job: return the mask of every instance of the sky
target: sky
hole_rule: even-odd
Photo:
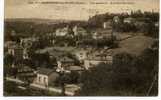
[[[5,18],[31,18],[50,19],[56,19],[75,20],[88,20],[89,16],[92,16],[96,14],[100,14],[108,12],[114,13],[127,12],[131,12],[131,10],[136,10],[140,9],[143,11],[150,11],[154,10],[155,11],[159,11],[159,0],[5,0]],[[70,3],[71,4],[65,4],[64,2]],[[80,4],[75,4],[77,3],[82,3]],[[112,1],[112,5],[111,3]]]

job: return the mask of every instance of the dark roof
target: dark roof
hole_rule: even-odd
[[[48,75],[52,73],[53,71],[54,73],[54,69],[44,68],[39,68],[38,71],[39,74]]]
[[[28,76],[33,77],[37,74],[35,74],[33,69],[28,66],[20,66],[22,67],[18,69],[18,75],[26,77],[24,76],[26,76],[30,77]]]
[[[33,72],[34,70],[28,66],[20,66],[22,67],[18,69],[18,72],[22,73],[29,72]]]
[[[14,45],[12,45],[7,48],[14,49],[23,49],[20,45],[16,44]]]
[[[59,61],[64,62],[74,62],[74,60],[66,56],[62,57],[59,59]]]
[[[113,29],[105,29],[99,28],[97,29],[96,29],[92,32],[98,32],[100,34],[111,34],[112,30]]]
[[[9,47],[17,44],[16,43],[15,41],[5,41],[4,46],[8,47],[7,46]]]

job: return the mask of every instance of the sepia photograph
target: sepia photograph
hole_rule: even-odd
[[[4,18],[3,65],[3,96],[6,97],[42,97],[46,96],[49,97],[88,97],[92,96],[96,97],[107,97],[111,96],[114,97],[118,96],[125,97],[158,97],[159,87],[159,34],[160,0],[4,0]]]

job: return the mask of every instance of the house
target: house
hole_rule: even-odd
[[[69,66],[73,66],[75,63],[76,62],[72,59],[66,56],[62,56],[64,57],[60,57],[57,61],[57,66],[58,64],[57,68],[60,69],[64,70],[68,69]],[[59,71],[58,69],[57,71]]]
[[[75,36],[80,35],[84,35],[82,36],[87,35],[87,33],[85,29],[81,27],[75,26],[74,25],[73,30]]]
[[[56,30],[55,35],[58,36],[63,37],[61,36],[66,36],[67,35],[69,31],[69,27],[68,26],[61,29],[62,28],[60,28]]]
[[[97,52],[93,52],[87,56],[87,57],[84,62],[84,66],[87,70],[88,69],[95,66],[100,65],[98,64],[103,63],[112,64],[113,62],[113,56],[112,55],[108,53],[104,53],[101,51]]]
[[[93,33],[92,36],[93,39],[100,39],[107,38],[111,38],[112,32],[112,28],[108,29],[97,29],[92,32]]]
[[[112,27],[112,21],[110,19],[109,21],[103,22],[103,28],[106,29],[111,29]]]
[[[59,76],[59,74],[52,69],[46,68],[39,68],[37,72],[37,75],[34,81],[34,83],[40,85],[48,87],[49,86],[53,85],[55,81],[56,81]]]
[[[147,29],[144,27],[147,27],[151,22],[150,18],[137,18],[134,24],[136,28],[141,30],[144,29],[142,30]]]
[[[113,18],[113,22],[116,24],[120,23],[120,19],[119,16],[114,16]]]
[[[29,59],[29,50],[25,48],[23,50],[23,59]]]
[[[69,72],[73,72],[71,71],[75,72],[73,71],[80,73],[83,71],[84,71],[84,67],[80,66],[69,66],[68,69],[65,69]]]
[[[64,57],[62,56],[66,54],[64,53],[68,52],[63,49],[65,48],[59,49],[59,46],[58,48],[56,47],[45,47],[47,48],[36,50],[35,53],[38,54],[43,54],[41,55],[48,53],[49,54],[49,58],[51,62],[51,65],[52,63],[53,67],[57,67],[58,61],[58,59],[59,61],[61,57]],[[67,49],[66,48],[66,50],[67,50]],[[69,50],[69,52],[70,52],[70,51]]]
[[[5,41],[4,44],[4,54],[8,53],[8,48],[9,48],[14,45],[16,45],[16,42],[14,41]]]
[[[147,27],[149,26],[149,23],[141,21],[136,21],[134,24],[137,30],[139,30],[142,34],[147,31]]]
[[[17,76],[18,74],[18,78],[23,79],[21,80],[26,80],[26,78],[31,80],[32,83],[33,81],[36,76],[35,70],[29,67],[30,66],[23,66],[25,65],[22,66],[19,68],[18,69],[17,73],[18,72]]]
[[[7,43],[6,45],[8,53],[9,54],[13,56],[17,59],[21,60],[22,59],[29,59],[29,52],[27,48],[22,48],[24,47],[20,46],[13,42],[9,43],[9,46]]]
[[[94,32],[92,36],[93,39],[102,39],[103,37],[101,34],[100,36],[98,32]]]
[[[83,62],[84,60],[87,56],[87,50],[82,49],[78,50],[80,49],[73,51],[73,53],[80,62]]]
[[[70,92],[74,93],[75,96],[78,92],[79,94],[80,88],[81,90],[81,85],[79,84],[67,84],[65,85],[66,91],[70,91]]]
[[[154,25],[156,28],[159,28],[159,22],[155,22]]]
[[[129,18],[124,18],[123,22],[128,24],[132,24],[135,23],[135,19],[134,18],[128,17]]]
[[[33,44],[34,43],[38,42],[39,38],[33,37],[29,37],[31,38],[21,38],[20,41],[20,45],[25,48],[30,48]]]
[[[21,60],[23,57],[23,48],[21,46],[17,45],[13,45],[9,47],[8,48],[8,54],[9,54],[15,57],[16,59]]]
[[[17,44],[16,43],[15,41],[5,41],[4,46],[4,48],[8,48],[7,49],[12,46]]]

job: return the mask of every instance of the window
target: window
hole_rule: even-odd
[[[46,77],[44,77],[44,83],[46,83]]]
[[[41,77],[39,75],[39,83],[41,81]]]

